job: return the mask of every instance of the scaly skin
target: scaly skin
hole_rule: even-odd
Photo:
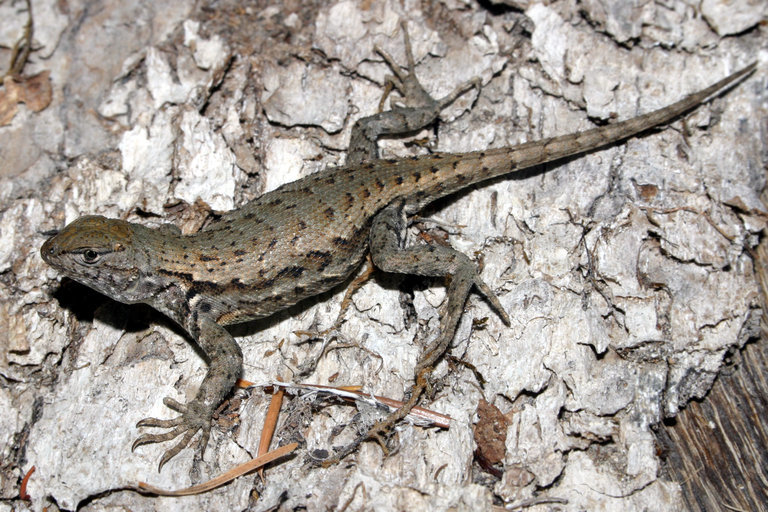
[[[483,294],[505,322],[509,320],[491,289],[479,278],[475,263],[451,248],[423,245],[405,246],[406,219],[434,200],[491,178],[609,145],[673,120],[754,71],[755,63],[709,87],[667,107],[632,119],[583,132],[532,142],[513,147],[462,154],[440,154],[396,160],[378,160],[376,141],[381,135],[398,135],[432,124],[443,107],[478,82],[467,83],[442,100],[431,99],[412,73],[402,73],[387,54],[379,50],[396,73],[391,82],[405,97],[405,106],[360,120],[354,128],[346,167],[327,169],[281,187],[224,216],[221,220],[194,235],[183,235],[170,225],[154,230],[138,224],[96,216],[83,217],[69,224],[42,246],[41,257],[60,272],[116,300],[127,303],[147,303],[172,318],[186,330],[209,357],[209,369],[194,400],[184,405],[166,397],[165,404],[182,414],[171,420],[146,419],[137,426],[167,428],[167,433],[141,435],[132,446],[168,441],[180,436],[179,442],[163,454],[159,467],[187,446],[197,432],[202,431],[200,450],[205,450],[213,413],[232,388],[242,368],[242,354],[234,339],[223,326],[265,317],[341,284],[358,269],[369,251],[375,266],[387,271],[429,276],[451,276],[445,309],[441,316],[440,330],[417,364],[417,385],[406,407],[374,428],[369,435],[377,437],[406,413],[419,399],[428,371],[450,345],[468,293],[474,287]],[[414,64],[406,32],[406,51],[410,71]]]

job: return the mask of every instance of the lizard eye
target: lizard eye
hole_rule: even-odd
[[[83,251],[82,256],[83,261],[88,264],[93,264],[99,259],[99,255],[97,251],[90,249],[86,249],[88,250]]]

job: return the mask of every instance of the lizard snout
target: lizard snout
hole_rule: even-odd
[[[40,251],[42,259],[47,263],[51,264],[53,258],[61,252],[58,246],[55,242],[55,236],[47,240],[42,246]]]

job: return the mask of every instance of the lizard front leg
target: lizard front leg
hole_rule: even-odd
[[[201,455],[204,453],[210,433],[212,417],[216,409],[233,387],[242,369],[242,353],[234,338],[221,326],[209,318],[200,318],[190,331],[209,360],[209,368],[194,399],[186,404],[182,404],[167,396],[163,401],[165,405],[182,414],[178,417],[168,420],[145,418],[137,423],[137,427],[153,427],[171,429],[167,432],[159,434],[143,434],[133,443],[132,450],[141,445],[168,441],[181,436],[179,442],[165,451],[159,463],[158,472],[162,469],[163,465],[185,448],[200,430],[201,434],[198,445]]]

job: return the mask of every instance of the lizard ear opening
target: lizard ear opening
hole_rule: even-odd
[[[116,242],[113,246],[113,251],[115,252],[119,252],[125,250],[125,248],[123,244],[119,242]]]

